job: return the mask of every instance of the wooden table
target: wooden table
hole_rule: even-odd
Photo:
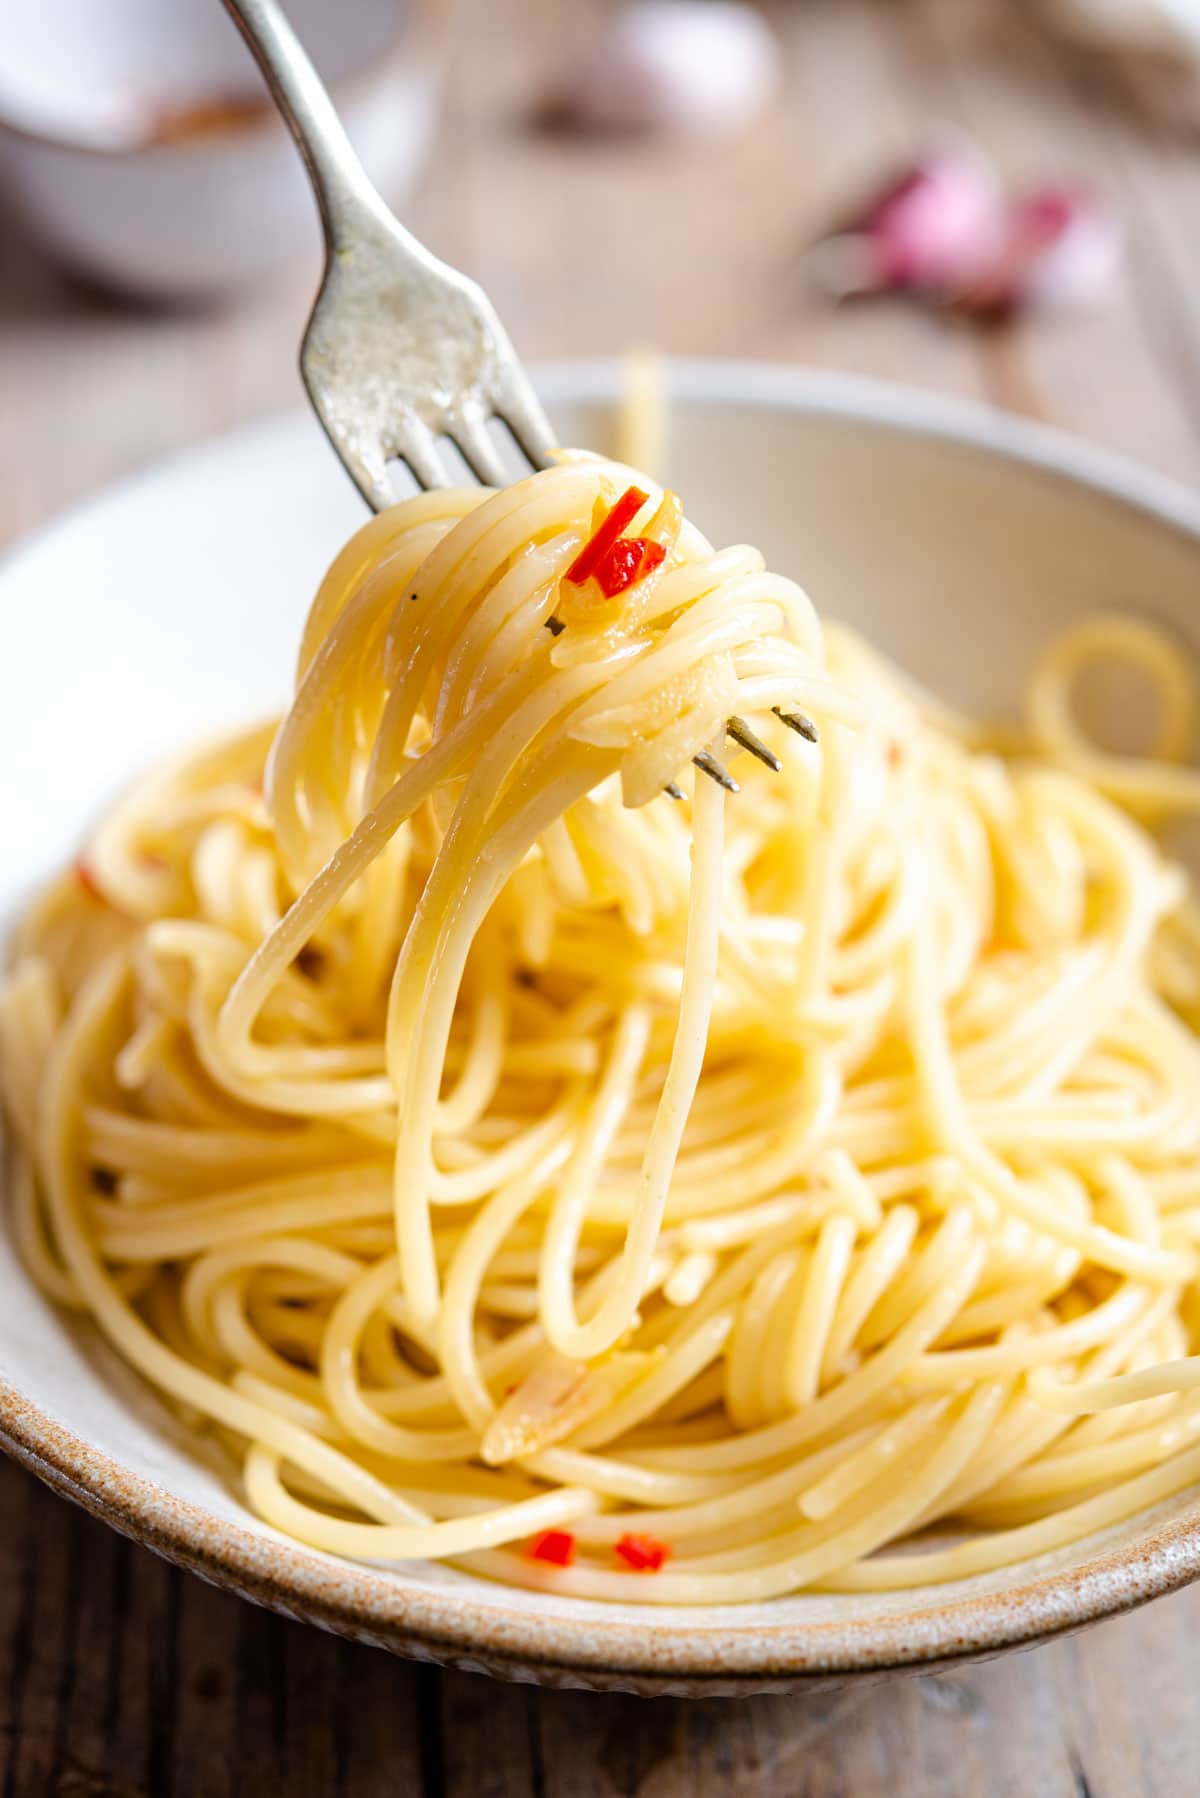
[[[453,77],[437,164],[409,216],[431,244],[484,279],[524,351],[539,357],[653,344],[675,352],[745,354],[883,374],[1042,415],[1194,483],[1200,481],[1200,169],[1194,152],[1127,113],[1119,80],[1103,87],[1014,20],[957,0],[823,0],[777,13],[789,60],[784,102],[741,144],[700,149],[547,140],[526,128],[537,58],[552,59],[571,19],[561,0],[479,0]],[[1180,1798],[1199,1789],[1200,1707],[1191,1652],[1200,1626],[1200,1591],[1182,1594],[1077,1638],[942,1678],[911,1678],[810,1698],[698,1704],[536,1691],[408,1666],[250,1608],[156,1562],[6,1465],[0,1467],[0,1750],[5,1798],[69,1795],[416,1794],[471,1798],[638,1798],[1013,1794],[1015,1798]],[[70,288],[12,231],[0,238],[0,541],[133,466],[219,428],[298,401],[293,360],[312,270],[232,311],[191,316],[130,311]],[[980,335],[891,304],[833,312],[806,292],[797,252],[860,179],[917,147],[935,119],[965,125],[989,146],[1013,180],[1080,173],[1112,193],[1127,220],[1131,253],[1123,281],[1104,306],[1084,316],[1030,321],[1007,335]]]

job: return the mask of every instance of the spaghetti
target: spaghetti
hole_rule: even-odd
[[[430,492],[373,519],[337,557],[311,608],[286,718],[189,755],[136,788],[24,921],[0,1002],[4,1097],[18,1145],[14,1222],[29,1270],[54,1301],[90,1314],[123,1358],[236,1456],[248,1502],[267,1522],[321,1550],[376,1560],[435,1556],[501,1579],[600,1598],[696,1603],[945,1581],[1069,1543],[1200,1479],[1196,1277],[1200,1218],[1200,916],[1186,879],[1149,832],[1200,806],[1200,778],[1184,765],[1195,713],[1189,668],[1162,632],[1130,619],[1090,619],[1050,650],[1034,676],[1024,737],[993,739],[926,700],[847,630],[822,631],[806,598],[746,547],[714,551],[665,492],[618,464],[575,455],[509,490]],[[1112,654],[1142,667],[1161,698],[1162,739],[1142,758],[1104,753],[1076,724],[1074,681]],[[719,750],[735,713],[778,748],[778,773],[740,756],[736,799],[689,765]],[[775,711],[812,718],[814,742],[786,736]]]

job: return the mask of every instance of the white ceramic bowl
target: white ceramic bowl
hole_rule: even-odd
[[[221,1583],[291,1613],[398,1650],[520,1677],[649,1691],[747,1692],[990,1653],[1098,1618],[1180,1585],[1200,1572],[1200,1529],[1195,1494],[1185,1494],[1073,1548],[980,1578],[901,1594],[800,1596],[748,1607],[653,1611],[513,1592],[434,1564],[376,1568],[338,1562],[292,1543],[255,1520],[157,1402],[86,1329],[68,1321],[31,1288],[10,1246],[0,1239],[0,1428],[12,1449],[47,1480],[123,1530]],[[990,712],[1012,705],[1036,644],[1075,613],[1097,605],[1145,609],[1200,642],[1200,503],[1165,481],[1041,429],[877,384],[769,367],[679,364],[671,372],[674,422],[665,471],[684,493],[690,514],[717,538],[756,540],[775,565],[804,579],[822,609],[854,620],[937,689]],[[301,619],[323,565],[362,513],[311,420],[289,417],[188,453],[112,490],[46,530],[0,571],[0,815],[0,924],[73,847],[89,822],[136,770],[195,734],[260,713],[282,702]],[[595,363],[551,372],[542,387],[565,439],[605,447],[619,372]]]
[[[315,208],[299,158],[268,100],[265,84],[218,0],[0,0],[0,181],[29,223],[68,265],[114,288],[169,298],[205,297],[250,285],[308,248],[315,261],[319,241]],[[288,11],[333,92],[349,134],[377,185],[390,200],[400,200],[422,162],[432,133],[450,0],[290,0]],[[225,122],[201,129],[196,109],[229,108]]]

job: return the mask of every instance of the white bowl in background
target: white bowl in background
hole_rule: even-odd
[[[319,241],[314,204],[299,157],[269,101],[264,81],[218,0],[0,0],[0,185],[28,222],[65,264],[113,288],[161,298],[202,298],[252,285]],[[290,0],[289,15],[329,85],[351,138],[385,198],[400,200],[422,164],[432,135],[452,0]]]
[[[648,1610],[510,1590],[432,1563],[368,1567],[303,1548],[259,1522],[151,1392],[84,1327],[60,1313],[31,1286],[8,1239],[0,1233],[0,1438],[44,1479],[147,1545],[258,1601],[392,1649],[521,1678],[650,1692],[729,1693],[787,1689],[906,1666],[939,1664],[1038,1640],[1175,1588],[1200,1574],[1200,1515],[1192,1492],[1051,1555],[953,1584],[880,1594],[805,1594],[746,1606]],[[775,566],[802,579],[823,611],[852,620],[940,692],[988,712],[1013,708],[1037,644],[1072,617],[1097,605],[1148,611],[1200,645],[1200,502],[1168,481],[1043,429],[876,383],[763,366],[683,363],[668,368],[673,423],[663,472],[682,491],[690,515],[718,540],[755,540]],[[0,570],[0,769],[0,925],[5,926],[132,774],[197,734],[263,714],[283,702],[303,615],[325,563],[364,514],[311,418],[290,417],[218,440],[127,481],[45,529]],[[620,371],[611,364],[582,364],[548,372],[540,387],[565,440],[608,448]]]

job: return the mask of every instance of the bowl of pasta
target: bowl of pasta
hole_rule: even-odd
[[[383,1647],[511,1677],[654,1692],[772,1691],[999,1652],[1128,1608],[1200,1573],[1200,918],[1193,883],[1200,503],[1168,481],[1038,427],[878,383],[753,364],[666,364],[661,395],[599,362],[546,370],[542,392],[571,452],[498,494],[469,486],[406,499],[367,523],[310,420],[283,418],[157,465],[43,530],[0,570],[2,801],[0,1079],[7,1125],[0,1283],[0,1431],[8,1448],[52,1486],[161,1553],[250,1598]]]

